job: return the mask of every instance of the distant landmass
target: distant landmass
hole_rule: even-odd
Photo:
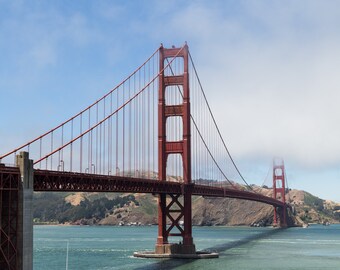
[[[35,224],[60,224],[83,225],[144,225],[157,224],[157,196],[146,194],[92,193],[88,193],[82,192],[78,193],[36,192],[34,195],[34,211],[33,215]],[[193,196],[192,201],[192,207],[193,225],[206,226],[228,225],[229,226],[268,226],[272,225],[273,217],[273,208],[272,206],[261,203],[229,198],[213,198],[197,196]],[[307,192],[298,190],[289,190],[286,196],[286,201],[291,204],[293,210],[290,214],[290,221],[292,225],[300,226],[310,223],[318,223],[323,224],[340,223],[340,204],[327,200],[321,199]],[[251,186],[255,191],[268,196],[272,195],[272,189],[264,187]]]

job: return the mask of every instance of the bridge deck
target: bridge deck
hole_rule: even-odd
[[[283,207],[284,203],[267,196],[252,192],[234,189],[194,184],[186,185],[177,182],[161,181],[149,179],[117,176],[97,175],[91,174],[56,171],[44,170],[34,170],[34,191],[47,191],[70,192],[114,192],[149,193],[156,194],[160,193],[169,194],[183,194],[186,190],[191,189],[192,195],[212,197],[224,197],[248,200],[260,202],[272,205],[276,207]],[[5,171],[8,173],[18,174],[20,170],[16,167],[0,166],[0,171]]]
[[[153,194],[164,193],[183,194],[187,189],[191,189],[192,195],[215,197],[225,197],[249,200],[265,203],[278,207],[283,207],[283,203],[270,197],[265,196],[257,193],[247,191],[225,188],[194,184],[186,185],[177,182],[161,181],[149,179],[136,178],[117,176],[96,175],[83,173],[75,173],[44,170],[35,170],[34,177],[34,191],[58,191],[91,192],[121,192],[144,193],[155,193]]]

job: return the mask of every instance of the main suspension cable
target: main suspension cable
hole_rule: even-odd
[[[221,173],[230,184],[236,189],[238,189],[237,188],[232,181],[229,180],[229,179],[218,164],[212,153],[207,144],[203,136],[198,127],[194,118],[193,117],[191,113],[190,116],[190,117],[201,139],[209,154],[215,164]],[[167,58],[168,65],[172,74],[173,76],[174,74],[174,72],[168,60]],[[183,99],[184,98],[183,94],[179,86],[177,85],[178,90]]]
[[[204,98],[209,111],[215,126],[220,138],[227,153],[231,161],[237,172],[245,184],[253,191],[255,191],[253,189],[247,182],[236,165],[236,164],[230,153],[230,152],[225,142],[217,125],[216,121],[209,104],[208,102],[204,91],[200,80],[195,66],[191,55],[189,51],[189,56],[192,63],[193,68],[197,79]]]

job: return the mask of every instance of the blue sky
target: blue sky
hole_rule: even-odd
[[[325,199],[340,201],[340,110],[339,106],[340,94],[339,72],[340,68],[340,1],[147,1],[0,1],[0,109],[1,115],[0,148],[3,153],[55,126],[91,103],[112,88],[140,64],[162,43],[166,46],[181,45],[187,41],[212,108],[232,154],[249,183],[262,184],[266,176],[273,156],[282,156],[285,160],[290,187],[306,190]]]

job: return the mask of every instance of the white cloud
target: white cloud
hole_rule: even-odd
[[[175,15],[172,20],[173,32],[179,31],[182,36],[189,36],[194,40],[193,49],[198,54],[193,56],[200,61],[198,68],[206,91],[222,129],[238,158],[244,158],[248,156],[265,155],[269,158],[274,155],[281,155],[296,161],[304,166],[323,166],[340,162],[340,145],[338,141],[340,134],[340,110],[337,103],[340,98],[340,82],[338,78],[340,55],[340,32],[337,28],[329,26],[340,22],[333,10],[335,6],[313,3],[311,5],[291,3],[286,6],[281,3],[269,4],[265,2],[245,2],[250,5],[243,6],[245,14],[238,16],[230,18],[223,16],[223,11],[215,8],[211,9],[204,5],[192,5]],[[249,15],[242,19],[242,15]],[[322,14],[318,16],[320,9]],[[257,23],[253,27],[252,22]]]

